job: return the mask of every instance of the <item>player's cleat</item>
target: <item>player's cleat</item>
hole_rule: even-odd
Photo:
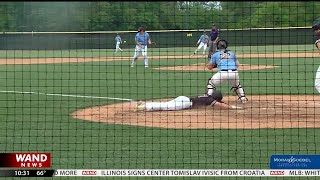
[[[242,104],[243,102],[243,104],[248,102],[248,99],[245,97],[241,97],[240,100]]]
[[[238,109],[243,109],[243,107],[242,107],[231,105],[230,107],[231,109],[235,109],[240,110]]]
[[[145,64],[145,68],[148,68],[150,66],[146,65]]]

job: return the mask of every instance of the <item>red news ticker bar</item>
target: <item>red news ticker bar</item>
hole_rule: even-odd
[[[33,153],[27,152],[22,152],[20,153],[0,153],[0,168],[2,167],[25,168],[50,168],[51,166],[51,158],[50,153],[38,153],[31,152]]]

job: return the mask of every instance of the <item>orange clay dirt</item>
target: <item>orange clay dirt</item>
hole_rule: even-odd
[[[146,112],[144,111],[134,112],[135,102],[119,103],[110,105],[86,108],[72,113],[73,118],[97,122],[108,123],[123,125],[142,126],[163,128],[188,129],[235,129],[239,128],[244,129],[271,128],[320,128],[320,118],[317,116],[320,115],[320,96],[293,96],[285,95],[281,96],[267,95],[262,95],[258,96],[248,96],[249,102],[245,104],[241,104],[235,100],[238,98],[234,96],[225,97],[224,101],[229,104],[245,107],[243,110],[227,110],[215,109],[208,107],[200,107],[197,109],[189,109],[178,111],[164,111]]]
[[[108,123],[124,125],[141,126],[164,128],[174,128],[179,129],[183,128],[192,129],[234,129],[238,128],[245,129],[270,128],[320,128],[320,118],[317,116],[320,115],[320,96],[315,96],[263,95],[258,96],[248,96],[249,102],[246,104],[241,104],[236,101],[238,97],[234,96],[225,97],[224,101],[229,104],[245,107],[243,110],[223,110],[206,107],[176,111],[140,112],[135,112],[133,109],[136,103],[132,102],[120,103],[81,109],[71,114],[73,118],[96,122]],[[38,58],[34,59],[0,59],[0,64],[41,64],[64,63],[75,63],[104,61],[127,60],[131,60],[131,57],[101,57],[97,58],[46,58],[42,59]],[[281,54],[239,54],[238,58],[279,58],[312,57],[319,57],[319,53],[283,53]],[[189,66],[162,67],[156,69],[163,70],[196,71],[201,71],[205,70],[204,64],[196,64]],[[154,60],[161,59],[198,58],[201,56],[150,56],[149,58]],[[275,66],[257,65],[247,65],[243,64],[238,70],[249,70],[271,68]],[[167,98],[160,101],[168,100]]]
[[[154,68],[155,69],[162,70],[166,70],[183,71],[211,71],[209,70],[207,69],[205,65],[207,65],[204,63],[198,63],[200,64],[195,64],[183,66],[174,66],[166,67]],[[268,69],[277,67],[279,66],[265,65],[257,65],[241,64],[238,69],[239,70],[249,70],[264,69]],[[216,68],[212,70],[213,72],[218,70]]]
[[[26,58],[20,59],[22,58],[6,59],[0,59],[0,64],[43,64],[64,63],[72,63],[93,62],[104,61],[104,62],[120,60],[130,60],[133,58],[131,57],[105,57],[87,58],[79,57],[77,58]],[[236,56],[239,58],[284,58],[305,57],[319,57],[319,53],[315,52],[311,52],[309,53],[291,53],[269,54],[240,54]],[[190,56],[186,55],[184,56],[149,56],[149,59],[153,60],[166,59],[178,59],[187,58],[191,59],[202,58],[204,57],[199,55],[194,56]]]

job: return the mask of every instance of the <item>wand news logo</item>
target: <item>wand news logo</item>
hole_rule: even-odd
[[[270,169],[320,169],[320,155],[272,155],[270,161]]]
[[[50,153],[0,153],[0,167],[5,167],[24,168],[49,168],[51,165]]]

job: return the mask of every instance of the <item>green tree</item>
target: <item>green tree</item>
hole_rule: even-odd
[[[269,27],[283,27],[310,26],[314,20],[320,17],[320,2],[313,1],[287,2],[274,2],[270,1],[264,2],[246,1],[248,2],[210,1],[201,2],[194,1],[137,2],[133,1],[127,2],[104,2],[99,2],[0,2],[0,29],[3,31],[96,31],[119,30],[123,31],[130,30],[136,30],[139,26],[144,25],[149,30],[174,29],[205,29],[210,28],[211,23],[217,23],[219,28],[227,29],[240,28]]]
[[[282,9],[280,5],[281,5],[281,2],[264,2],[266,3],[261,3],[256,10],[256,12],[252,15],[251,19],[252,19],[251,23],[251,27],[268,27],[272,28],[274,27],[278,27],[282,26],[282,22],[288,21],[283,19],[282,18],[282,13],[285,14],[286,14],[288,10]]]
[[[15,31],[16,26],[15,19],[15,4],[11,2],[1,2],[0,5],[0,30],[3,31]]]
[[[89,6],[90,7],[89,12],[89,30],[99,31],[108,30],[113,26],[112,21],[113,16],[112,13],[112,7],[109,2],[104,2],[100,1],[102,2],[91,2]]]

